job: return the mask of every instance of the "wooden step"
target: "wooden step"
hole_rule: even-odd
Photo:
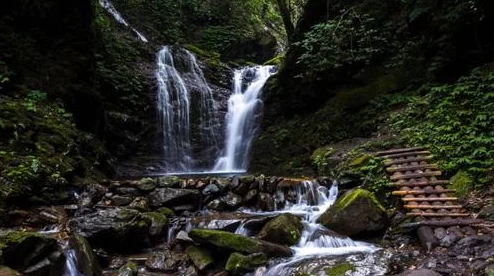
[[[460,205],[404,205],[404,208],[409,209],[460,209],[463,207]]]
[[[429,151],[410,151],[412,152],[408,152],[393,154],[380,156],[380,158],[387,159],[393,159],[397,158],[413,156],[422,155],[428,155],[432,153]]]
[[[434,176],[441,176],[443,172],[439,171],[431,171],[433,172],[414,173],[410,174],[394,175],[390,177],[390,180],[403,180],[415,178],[429,177]]]
[[[419,202],[426,202],[443,201],[455,201],[459,199],[456,197],[442,197],[444,198],[439,197],[435,197],[433,198],[402,198],[402,201],[408,202],[412,201]]]
[[[454,189],[445,189],[440,191],[433,189],[435,190],[429,190],[413,191],[415,190],[407,191],[394,191],[393,190],[392,195],[402,196],[407,195],[413,195],[432,194],[451,193],[456,192],[456,190]]]
[[[392,167],[389,167],[385,170],[390,173],[408,171],[412,171],[430,169],[437,169],[439,168],[438,164],[426,164],[422,165],[410,166]]]
[[[396,154],[406,152],[414,151],[425,150],[425,148],[423,147],[414,147],[412,148],[405,148],[395,149],[384,151],[380,151],[375,153],[376,156],[388,155],[392,154]]]
[[[435,185],[448,184],[449,182],[449,180],[436,180],[432,181],[410,181],[402,183],[395,182],[393,183],[388,184],[389,186],[394,187],[398,187],[407,186],[412,187],[431,186]]]
[[[415,213],[408,213],[405,215],[410,216],[414,216],[433,217],[467,217],[471,215],[467,213],[445,213],[447,214],[439,213],[435,213],[417,212],[419,213],[413,212]]]
[[[407,163],[425,161],[430,160],[434,157],[432,155],[426,156],[411,158],[395,160],[391,159],[393,160],[385,159],[387,160],[383,163],[387,166],[388,166]]]

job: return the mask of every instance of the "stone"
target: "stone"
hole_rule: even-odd
[[[434,234],[433,230],[429,227],[425,226],[422,226],[417,229],[417,235],[422,246],[422,247],[428,251],[439,245],[439,241],[438,240]]]
[[[232,192],[228,192],[226,195],[221,198],[221,199],[225,204],[228,207],[232,209],[236,209],[241,206],[242,202],[242,197]]]
[[[344,263],[339,263],[334,265],[331,267],[326,269],[325,271],[327,276],[342,276],[346,275],[347,272],[352,272],[356,270],[356,268],[354,264],[346,262],[342,262]]]
[[[416,270],[408,270],[399,274],[395,274],[394,276],[441,276],[443,275],[432,270],[424,269],[418,269]]]
[[[258,210],[267,211],[274,211],[274,206],[275,208],[273,197],[268,193],[260,192],[262,193],[259,193],[256,205],[256,207]]]
[[[154,253],[150,257],[145,263],[146,268],[152,271],[157,272],[166,272],[164,273],[176,272],[180,266],[184,263],[186,259],[184,255],[179,253],[173,252],[173,253],[167,250],[166,251]]]
[[[285,197],[285,193],[281,190],[277,190],[274,194],[274,199],[277,209],[281,209],[284,208],[286,201]]]
[[[182,230],[176,235],[176,240],[181,242],[192,243],[193,241],[189,236],[187,232]]]
[[[183,271],[181,275],[186,276],[198,276],[199,274],[194,266],[190,265],[192,266],[189,266]]]
[[[187,247],[185,253],[186,251],[187,256],[191,259],[194,264],[199,270],[203,270],[210,265],[214,263],[214,260],[210,251],[204,248],[203,248],[196,246],[192,245],[188,247]]]
[[[0,266],[0,276],[22,276],[22,274],[8,267],[2,266]]]
[[[158,238],[163,236],[166,232],[168,224],[168,221],[165,215],[159,212],[148,212],[142,214],[144,218],[147,218],[150,222],[151,220],[151,224],[149,228],[149,233],[150,237],[154,238]]]
[[[55,239],[43,236],[37,233],[18,231],[0,231],[0,259],[3,265],[15,270],[19,271],[24,275],[62,275],[65,261],[65,257],[61,248]],[[10,271],[8,268],[4,271]]]
[[[76,258],[76,266],[79,272],[86,276],[97,276],[102,275],[102,270],[100,266],[96,256],[87,240],[83,237],[75,233],[69,240],[70,247],[74,250]]]
[[[256,189],[252,189],[248,191],[244,198],[244,203],[249,204],[247,203],[252,203],[256,198],[257,200],[258,190]]]
[[[136,187],[140,190],[145,192],[149,192],[155,189],[158,185],[157,181],[156,179],[148,178],[144,178],[138,181],[137,180]]]
[[[166,216],[170,216],[174,215],[174,211],[172,209],[165,207],[161,207],[156,210],[156,212],[158,212]]]
[[[132,197],[127,196],[123,196],[117,195],[111,198],[113,207],[114,206],[124,206],[129,205],[133,201]]]
[[[267,263],[267,259],[265,255],[261,253],[256,253],[248,255],[243,255],[239,253],[232,253],[229,257],[225,266],[225,270],[235,275],[239,275],[243,274],[247,272],[254,271],[256,267],[262,266]]]
[[[296,244],[300,238],[303,228],[300,218],[292,214],[287,213],[280,215],[267,223],[262,229],[258,235],[258,238],[271,242],[279,244],[291,246]]]
[[[206,208],[211,210],[218,211],[223,211],[225,208],[225,204],[222,200],[216,199],[214,200],[213,200],[206,205]]]
[[[180,178],[176,176],[170,176],[166,177],[161,177],[157,179],[158,185],[159,187],[170,188],[179,187],[180,183]]]
[[[109,251],[127,252],[146,247],[150,245],[149,234],[149,229],[151,225],[151,221],[139,212],[129,208],[109,208],[107,209],[76,213],[75,217],[69,221],[69,225],[74,232],[86,238],[94,246],[101,247]]]
[[[127,206],[130,208],[135,209],[142,212],[146,212],[150,210],[147,199],[143,197],[137,197]]]
[[[351,236],[362,236],[379,234],[387,228],[388,222],[386,211],[370,191],[362,189],[355,189],[347,192],[322,214],[318,221],[326,227],[344,235]]]
[[[120,195],[127,196],[139,196],[140,194],[139,190],[135,188],[127,187],[121,187],[116,189],[116,193]]]
[[[136,264],[132,262],[128,262],[118,270],[118,272],[117,276],[137,276],[138,274],[138,268]]]
[[[217,230],[198,229],[194,229],[189,232],[189,236],[196,242],[209,244],[222,249],[230,250],[230,251],[250,254],[255,253],[265,253],[269,257],[290,257],[292,254],[291,250],[286,246],[279,245],[272,243],[247,237],[229,232]]]
[[[159,188],[149,194],[149,202],[150,206],[157,208],[158,207],[172,207],[180,205],[192,205],[197,207],[199,205],[200,197],[199,191],[195,190],[180,189],[166,188]]]
[[[446,230],[442,227],[439,227],[434,229],[434,234],[436,237],[436,238],[440,240],[444,238],[447,234]]]
[[[217,185],[213,184],[209,184],[203,189],[201,193],[204,195],[211,195],[216,194],[220,192],[220,188]]]
[[[478,217],[489,221],[494,221],[494,203],[492,202],[483,207],[479,212]]]
[[[251,184],[257,179],[252,175],[246,175],[244,176],[240,176],[239,179],[241,183]]]

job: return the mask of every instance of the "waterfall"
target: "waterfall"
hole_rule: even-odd
[[[78,271],[77,266],[76,252],[72,249],[66,249],[64,253],[66,258],[63,276],[84,276],[83,274]]]
[[[134,28],[130,26],[127,22],[116,9],[112,3],[108,0],[99,0],[100,5],[109,13],[113,16],[116,21],[131,29],[137,36],[141,41],[147,43],[148,41],[141,33]]]
[[[225,171],[229,172],[236,171],[246,171],[247,169],[250,149],[258,127],[255,116],[259,114],[260,109],[262,102],[259,98],[260,91],[269,77],[274,73],[274,66],[257,66],[240,69],[234,72],[234,82],[232,94],[228,101],[228,112],[226,118],[227,124],[226,128],[225,145],[222,156],[216,161],[213,171]],[[250,80],[250,84],[245,83]]]
[[[207,82],[195,56],[187,50],[181,49],[174,51],[169,46],[165,46],[158,52],[156,75],[158,87],[157,99],[161,130],[163,137],[164,161],[167,172],[189,172],[195,169],[197,161],[194,155],[198,150],[194,148],[193,142],[200,143],[199,147],[201,151],[214,151],[218,146],[217,136],[220,125],[217,104],[213,97],[213,93]],[[193,141],[192,134],[200,136]],[[177,55],[180,59],[175,61],[174,55]]]

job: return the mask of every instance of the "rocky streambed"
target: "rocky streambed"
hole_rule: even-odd
[[[487,273],[492,265],[494,252],[492,235],[449,229],[445,236],[454,233],[453,241],[427,252],[418,243],[413,233],[394,231],[400,216],[384,208],[372,194],[364,189],[354,188],[339,195],[337,184],[329,179],[310,180],[257,176],[236,176],[228,178],[205,177],[196,179],[173,177],[144,178],[139,180],[106,181],[88,186],[74,195],[74,204],[62,206],[39,207],[28,210],[12,210],[7,214],[4,227],[0,234],[0,275],[102,275],[348,275],[439,275],[482,275]]]

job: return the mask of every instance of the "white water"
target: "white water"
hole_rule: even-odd
[[[336,201],[338,194],[338,186],[335,181],[329,190],[325,187],[320,185],[314,181],[303,181],[300,185],[296,186],[297,192],[297,199],[295,203],[286,205],[283,209],[272,212],[263,213],[261,214],[291,213],[302,217],[302,221],[304,226],[302,234],[298,244],[290,248],[294,251],[294,257],[287,262],[276,265],[263,273],[263,275],[271,276],[280,275],[287,275],[293,265],[306,259],[325,256],[333,256],[344,255],[352,253],[372,253],[379,249],[373,245],[368,243],[355,241],[348,237],[340,237],[336,236],[326,228],[315,221]]]
[[[65,251],[65,255],[66,259],[65,266],[63,274],[63,276],[85,276],[77,270],[77,263],[75,251],[71,249],[69,249]]]
[[[128,23],[121,15],[116,9],[112,3],[108,0],[99,0],[100,5],[109,13],[113,16],[115,20],[121,24],[122,24],[131,29],[137,36],[141,41],[147,43],[148,41],[141,33],[134,28],[129,25]]]
[[[217,161],[212,171],[245,171],[247,168],[250,149],[258,127],[255,116],[258,115],[259,109],[262,105],[262,101],[259,99],[259,95],[268,78],[273,74],[274,66],[257,66],[236,70],[234,74],[234,85],[232,94],[229,99],[228,104],[228,112],[226,118],[227,124],[226,128],[225,145],[222,155]],[[244,89],[246,77],[250,75],[254,76],[251,83]]]

